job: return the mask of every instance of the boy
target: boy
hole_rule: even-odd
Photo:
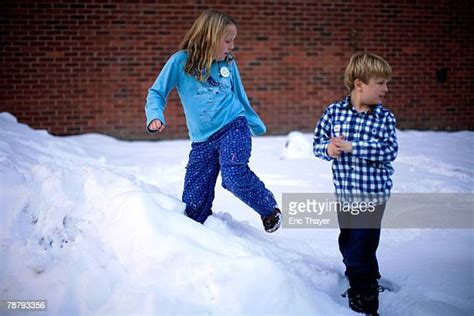
[[[377,55],[366,53],[356,53],[351,58],[345,72],[345,85],[350,94],[341,101],[329,105],[323,114],[316,127],[314,136],[313,149],[315,156],[327,160],[332,160],[333,180],[338,200],[342,204],[349,203],[354,208],[349,212],[338,209],[338,219],[340,227],[339,246],[346,269],[345,274],[349,280],[350,287],[347,292],[350,308],[356,312],[377,315],[379,286],[377,281],[380,277],[376,253],[380,236],[380,225],[386,201],[389,196],[392,185],[391,177],[393,170],[390,162],[396,158],[398,149],[396,134],[396,123],[394,115],[382,105],[382,100],[388,91],[387,84],[391,77],[391,68],[385,60]]]

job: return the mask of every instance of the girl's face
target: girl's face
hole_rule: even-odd
[[[223,37],[222,37],[220,41],[218,55],[216,59],[220,61],[224,60],[234,47],[234,41],[237,35],[237,27],[233,24],[231,24],[226,26],[226,30]]]

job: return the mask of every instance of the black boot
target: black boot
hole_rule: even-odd
[[[281,225],[281,211],[277,208],[275,208],[271,214],[265,217],[261,217],[265,231],[269,233],[276,232],[274,231],[278,230]]]
[[[363,313],[367,315],[378,316],[379,298],[379,289],[377,281],[372,282],[358,285],[356,287],[352,286],[352,287],[348,289],[347,294],[349,303],[349,307],[356,312]]]

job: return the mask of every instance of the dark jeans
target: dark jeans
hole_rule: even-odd
[[[366,212],[355,215],[348,212],[342,212],[338,210],[338,219],[340,227],[340,234],[338,239],[340,252],[341,252],[346,269],[345,274],[348,277],[351,287],[362,287],[366,284],[372,283],[380,278],[379,268],[376,253],[379,244],[381,223],[386,203],[375,206],[375,212]]]

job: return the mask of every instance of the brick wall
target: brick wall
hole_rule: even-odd
[[[12,112],[23,123],[61,135],[89,132],[99,132],[127,139],[143,139],[148,137],[144,132],[145,117],[143,109],[147,91],[166,60],[177,48],[184,34],[201,11],[208,8],[220,9],[235,17],[240,24],[235,53],[246,89],[253,105],[265,121],[271,134],[281,134],[294,130],[311,131],[327,104],[344,96],[343,73],[345,65],[354,51],[365,50],[384,56],[392,66],[394,72],[387,103],[397,116],[399,128],[445,130],[474,129],[473,104],[473,6],[467,1],[374,1],[352,0],[308,1],[140,1],[119,1],[109,0],[57,1],[2,1],[0,5],[0,111]],[[187,137],[183,112],[175,91],[170,97],[166,114],[168,125],[163,138]]]

